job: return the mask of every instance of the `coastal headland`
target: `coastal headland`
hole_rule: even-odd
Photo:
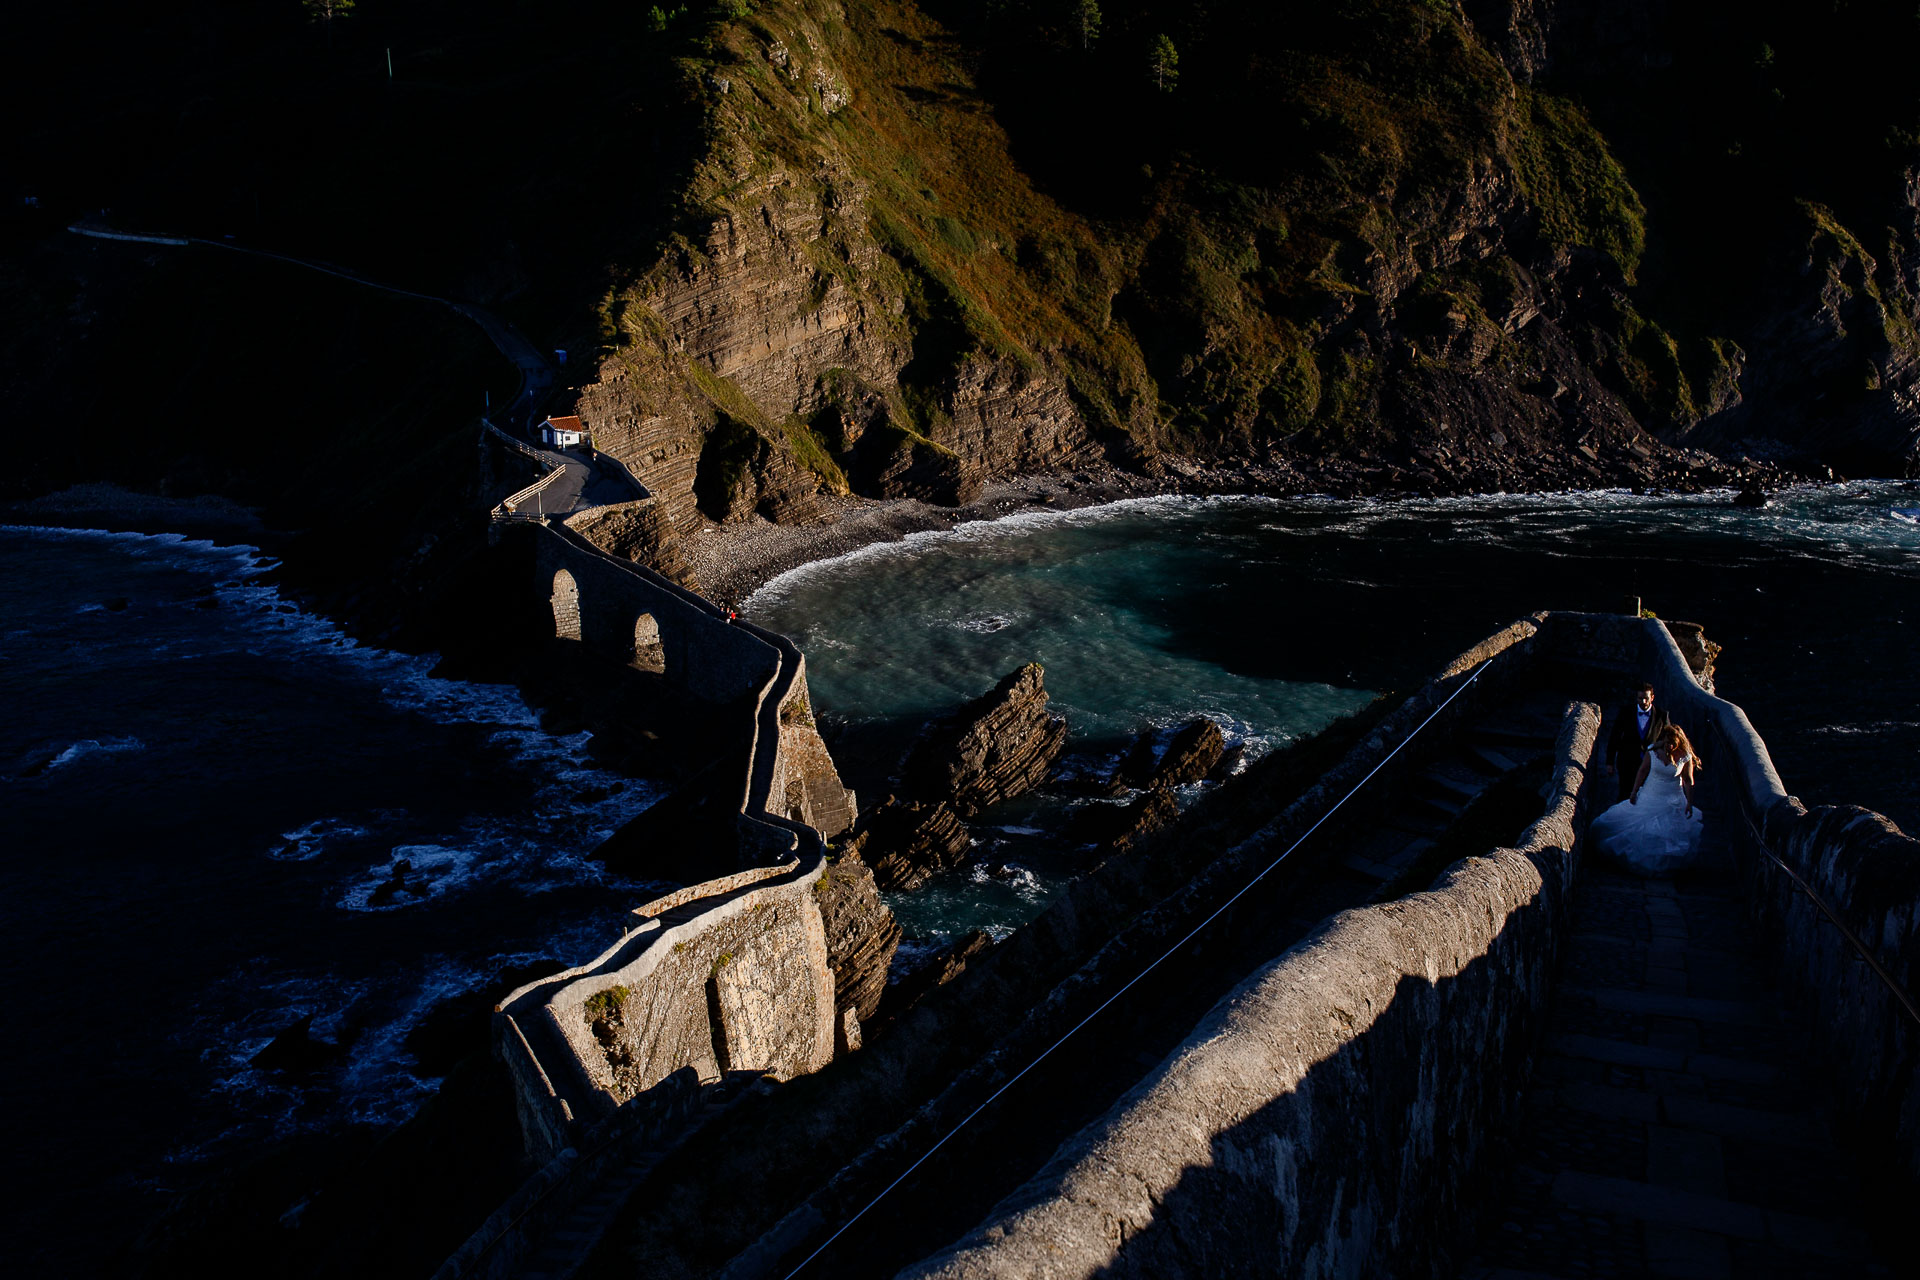
[[[1718,698],[1699,628],[1567,609],[1523,616],[1422,680],[1229,776],[1197,721],[1186,783],[1214,782],[1181,813],[1148,739],[1100,785],[1136,805],[1046,913],[999,943],[972,933],[889,985],[901,931],[883,894],[962,858],[976,811],[1047,774],[1067,734],[1028,665],[924,732],[896,795],[854,796],[836,771],[798,646],[736,611],[788,569],[957,523],[1178,493],[1401,499],[1504,493],[1715,491],[1756,507],[1788,484],[1920,475],[1920,180],[1908,4],[1635,6],[1625,22],[1603,8],[1380,0],[1294,12],[1260,2],[948,6],[905,0],[711,0],[675,7],[485,3],[441,9],[116,24],[49,9],[19,43],[41,55],[5,88],[35,103],[0,224],[0,397],[27,432],[0,486],[0,521],[194,533],[268,552],[275,584],[372,644],[440,656],[444,676],[517,685],[551,734],[584,733],[607,768],[671,793],[618,828],[601,855],[660,881],[589,964],[524,966],[463,998],[438,1093],[407,1122],[256,1149],[178,1196],[124,1257],[128,1274],[782,1276],[809,1265],[863,1275],[1180,1274],[1340,1257],[1348,1270],[1439,1274],[1470,1255],[1500,1185],[1524,1230],[1577,1208],[1633,1259],[1723,1271],[1766,1251],[1858,1263],[1917,1169],[1914,842],[1880,814],[1793,798],[1742,709]],[[1699,901],[1588,878],[1594,748],[1626,682],[1648,679],[1710,749],[1716,845]],[[1617,1120],[1617,1164],[1502,1166],[1530,1081],[1541,1111]],[[1804,1214],[1740,1182],[1740,1168],[1791,1169],[1755,1132],[1792,1132],[1847,1193]],[[1765,1088],[1803,1071],[1833,1097],[1833,1128]],[[268,1065],[326,1053],[308,1015],[276,1033]],[[113,93],[72,95],[64,49],[115,68]],[[1678,1190],[1714,1228],[1674,1241],[1660,1205]],[[1767,936],[1716,948],[1739,900]],[[538,433],[555,416],[586,437],[564,456]],[[371,893],[409,893],[405,860]]]

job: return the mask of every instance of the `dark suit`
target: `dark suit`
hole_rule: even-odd
[[[1670,721],[1666,711],[1657,705],[1652,710],[1646,730],[1642,734],[1638,719],[1639,708],[1636,701],[1621,709],[1616,715],[1608,741],[1607,758],[1619,774],[1619,798],[1624,800],[1629,796],[1644,753]]]

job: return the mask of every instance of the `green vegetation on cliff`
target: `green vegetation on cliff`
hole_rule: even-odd
[[[768,0],[743,19],[716,22],[687,64],[707,92],[710,149],[687,192],[689,215],[755,219],[768,181],[823,210],[816,238],[807,241],[816,312],[837,288],[860,296],[907,356],[894,371],[918,429],[939,442],[965,368],[984,359],[1057,381],[1098,438],[1206,455],[1364,453],[1400,462],[1453,448],[1432,420],[1447,402],[1535,449],[1565,449],[1597,430],[1624,441],[1637,425],[1674,438],[1737,403],[1744,344],[1752,343],[1751,287],[1716,298],[1718,241],[1741,244],[1749,277],[1780,280],[1797,194],[1773,192],[1740,209],[1690,169],[1709,138],[1686,126],[1697,98],[1750,96],[1748,56],[1724,32],[1781,26],[1786,11],[1730,9],[1713,24],[1655,14],[1642,48],[1611,48],[1581,14],[1530,32],[1475,25],[1480,10],[1418,0],[1361,0],[1298,11],[1230,0],[1200,10],[1147,0],[1101,6],[1093,27],[1079,6],[1034,0],[975,5],[904,0]],[[1813,189],[1846,188],[1849,209],[1893,208],[1898,166],[1916,147],[1894,128],[1881,159],[1848,176],[1814,160],[1811,139],[1772,138]],[[1920,118],[1920,97],[1878,85],[1874,119]],[[1835,240],[1875,278],[1894,255],[1848,236]],[[1592,378],[1606,405],[1528,397]],[[1630,117],[1622,101],[1650,90],[1666,97],[1670,119]],[[1905,30],[1913,17],[1878,6],[1837,21]],[[1178,49],[1179,80],[1148,73],[1162,39]],[[1890,332],[1911,327],[1911,289],[1883,307]],[[1678,199],[1716,212],[1707,224],[1675,214]]]
[[[1586,8],[1375,0],[1286,8],[1244,0],[1109,0],[702,0],[682,6],[392,0],[321,31],[294,4],[254,14],[193,0],[164,23],[85,3],[28,15],[13,46],[34,55],[3,83],[18,130],[5,191],[3,389],[28,416],[72,410],[90,433],[120,431],[84,388],[106,381],[111,333],[138,292],[79,284],[47,243],[80,214],[285,250],[497,307],[543,344],[571,348],[583,403],[618,377],[602,418],[667,424],[622,442],[623,458],[704,456],[699,505],[710,515],[806,518],[811,490],[965,495],[974,479],[1099,454],[1137,463],[1164,449],[1232,462],[1358,460],[1386,486],[1481,487],[1615,475],[1581,459],[1629,459],[1643,427],[1672,442],[1745,449],[1750,435],[1861,471],[1904,469],[1915,457],[1919,237],[1920,85],[1904,67],[1920,18],[1900,3],[1633,5],[1621,24]],[[143,358],[170,369],[197,361],[191,324],[238,325],[288,384],[368,373],[351,304],[290,287],[285,304],[155,324]],[[120,451],[89,473],[178,487],[200,415],[179,400],[142,418],[155,448]],[[81,51],[112,93],[63,95],[62,79]],[[196,484],[245,487],[236,468],[216,459]],[[37,467],[15,490],[80,474]]]

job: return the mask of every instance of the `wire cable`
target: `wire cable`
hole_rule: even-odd
[[[788,1273],[783,1280],[792,1280],[977,1116],[1038,1065],[1163,962],[1174,956],[1244,895],[1281,864],[1461,694],[1476,681],[1494,659],[1488,658],[1457,688],[1338,801],[1284,851],[1190,931],[1095,1008],[977,1106]]]

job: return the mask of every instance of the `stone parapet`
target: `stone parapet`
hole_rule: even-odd
[[[704,1080],[747,1069],[783,1078],[817,1070],[833,1057],[836,1031],[834,982],[815,885],[825,869],[825,839],[851,822],[853,804],[811,722],[803,656],[789,639],[744,623],[644,566],[616,560],[566,526],[528,523],[515,535],[533,539],[537,584],[550,591],[556,634],[606,658],[638,664],[713,705],[714,716],[739,717],[751,743],[745,775],[737,782],[737,871],[657,900],[640,909],[641,922],[593,962],[521,988],[496,1007],[495,1050],[509,1070],[527,1152],[541,1164],[557,1157],[580,1133],[687,1067]]]
[[[521,987],[503,1000],[496,1015],[496,1039],[502,1058],[514,1064],[517,1050],[533,1061],[514,1072],[529,1152],[542,1160],[558,1154],[580,1126],[597,1124],[681,1069],[692,1068],[701,1080],[717,1080],[730,1071],[757,1070],[783,1079],[817,1070],[834,1055],[834,984],[814,888],[822,869],[818,858],[789,864],[780,874],[736,887],[720,881],[708,886],[712,894],[657,911],[594,961]],[[530,1110],[540,1122],[525,1124]]]
[[[999,1277],[1442,1274],[1451,1248],[1471,1229],[1485,1143],[1518,1104],[1511,1082],[1523,1074],[1546,1002],[1573,878],[1587,772],[1598,736],[1598,708],[1578,702],[1568,708],[1544,812],[1515,847],[1456,863],[1424,894],[1339,914],[1224,998],[1176,1051],[1103,1118],[1064,1145],[1049,1164],[955,1247],[901,1273],[917,1280]]]
[[[1807,806],[1787,793],[1763,742],[1741,709],[1703,689],[1675,638],[1659,623],[1639,623],[1643,668],[1669,712],[1694,741],[1707,766],[1701,772],[1708,810],[1725,816],[1739,869],[1748,879],[1755,913],[1770,942],[1777,978],[1811,1007],[1820,1031],[1814,1048],[1827,1077],[1836,1122],[1858,1152],[1910,1187],[1920,1183],[1920,1021],[1910,1009],[1920,969],[1920,844],[1879,813],[1851,806]]]

